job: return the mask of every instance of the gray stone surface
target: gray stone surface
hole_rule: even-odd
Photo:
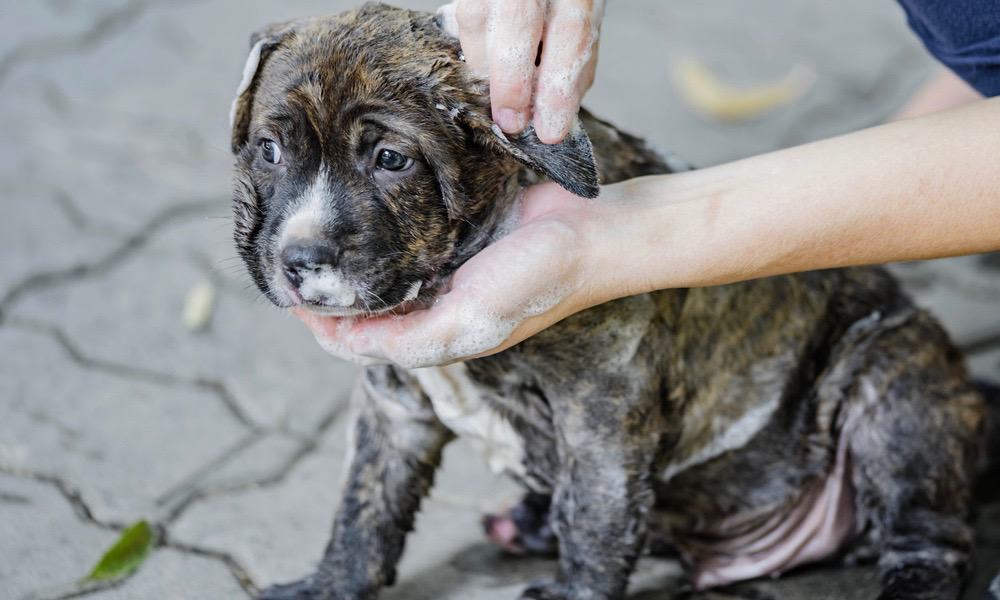
[[[0,598],[18,600],[39,589],[69,582],[83,577],[105,547],[115,541],[115,533],[99,527],[79,517],[55,485],[31,479],[0,474],[0,576]]]
[[[245,57],[249,32],[267,22],[343,10],[355,1],[119,0],[0,2],[0,207],[0,568],[0,598],[58,597],[87,572],[123,526],[140,517],[153,520],[166,535],[140,572],[117,587],[87,594],[95,598],[245,598],[256,587],[301,576],[311,568],[324,545],[341,483],[348,419],[346,402],[356,370],[323,354],[297,322],[269,306],[251,287],[230,243],[227,110]],[[864,127],[885,119],[934,69],[893,2],[757,0],[751,11],[743,0],[634,0],[610,3],[597,81],[587,103],[595,112],[704,166]],[[516,500],[517,486],[489,474],[468,447],[456,442],[446,450],[445,466],[408,542],[398,585],[384,595],[391,600],[503,600],[554,569],[553,561],[506,558],[482,540],[478,516]],[[894,266],[919,303],[934,311],[959,342],[973,350],[969,362],[976,376],[1000,381],[1000,261],[993,255]],[[776,80],[793,68],[812,70],[816,82],[799,101],[744,123],[724,123],[696,115],[671,81],[676,63],[694,56],[725,81],[740,86]],[[872,570],[826,567],[704,594],[697,598],[847,599],[874,597]],[[1000,504],[994,496],[978,514],[977,564],[967,597],[979,598],[990,575],[1000,567]],[[684,576],[677,562],[643,559],[630,587],[635,600],[675,599]],[[191,288],[208,283],[216,295],[206,330],[192,333],[180,322],[185,298]],[[399,2],[430,10],[436,1]]]
[[[173,600],[200,599],[242,599],[251,597],[238,584],[224,564],[216,560],[197,556],[170,549],[161,549],[149,558],[143,567],[126,585],[87,595],[95,600],[168,599]]]
[[[0,330],[0,412],[0,468],[8,471],[56,477],[78,491],[98,519],[123,523],[156,512],[156,498],[233,445],[244,431],[218,400],[204,390],[165,386],[88,368],[72,362],[54,340],[44,335],[7,328]]]
[[[334,401],[340,401],[353,380],[354,368],[333,360],[316,345],[307,331],[286,315],[258,301],[257,293],[220,282],[209,330],[195,334],[184,328],[180,319],[188,289],[213,276],[196,254],[207,240],[228,239],[224,220],[193,216],[189,220],[163,229],[171,244],[155,235],[146,247],[134,250],[112,269],[23,296],[7,308],[11,315],[51,322],[79,345],[81,351],[92,359],[131,367],[190,381],[209,380],[225,385],[248,420],[255,424],[287,427],[306,433]],[[242,266],[230,261],[231,268]]]

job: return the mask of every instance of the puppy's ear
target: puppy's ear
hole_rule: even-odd
[[[480,142],[516,159],[529,168],[544,175],[572,193],[587,198],[596,198],[599,193],[599,178],[591,142],[578,118],[562,143],[548,145],[539,140],[533,127],[529,125],[521,134],[508,136],[488,117],[480,111],[471,109],[460,112],[460,116],[475,133]]]
[[[243,75],[237,90],[236,96],[232,103],[229,117],[232,131],[231,138],[231,151],[236,152],[247,142],[253,99],[257,86],[258,76],[268,56],[290,35],[294,32],[294,22],[286,22],[270,25],[252,34],[250,38],[251,48],[243,70]]]
[[[552,180],[574,194],[587,198],[596,198],[599,194],[599,179],[591,141],[577,119],[564,140],[556,144],[545,144],[539,140],[532,125],[517,136],[508,136],[495,124],[491,124],[491,133],[498,138],[502,147],[513,156],[530,168],[543,173]]]

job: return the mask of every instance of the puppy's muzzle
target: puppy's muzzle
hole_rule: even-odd
[[[327,241],[310,240],[291,243],[281,250],[280,257],[283,272],[288,283],[306,304],[347,308],[352,306],[356,300],[356,291],[345,279],[337,267],[343,251]]]

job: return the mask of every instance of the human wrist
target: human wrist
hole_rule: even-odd
[[[765,250],[754,243],[753,229],[762,226],[752,214],[745,214],[746,198],[763,189],[752,165],[733,163],[691,172],[638,178],[605,186],[592,217],[591,270],[594,274],[596,293],[610,299],[662,289],[723,284],[754,277],[771,259]]]

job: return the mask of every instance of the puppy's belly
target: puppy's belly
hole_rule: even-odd
[[[842,433],[832,470],[824,477],[805,489],[799,496],[779,509],[762,514],[734,516],[716,524],[709,529],[696,532],[675,532],[674,540],[692,569],[692,582],[698,590],[768,575],[778,575],[797,566],[822,560],[834,555],[856,532],[857,520],[847,436]]]
[[[467,440],[482,453],[490,469],[496,474],[506,471],[518,476],[525,476],[523,439],[503,416],[492,409],[468,373],[467,367],[463,364],[455,364],[447,366],[416,369],[411,371],[429,398],[436,414],[443,424],[457,435]]]

